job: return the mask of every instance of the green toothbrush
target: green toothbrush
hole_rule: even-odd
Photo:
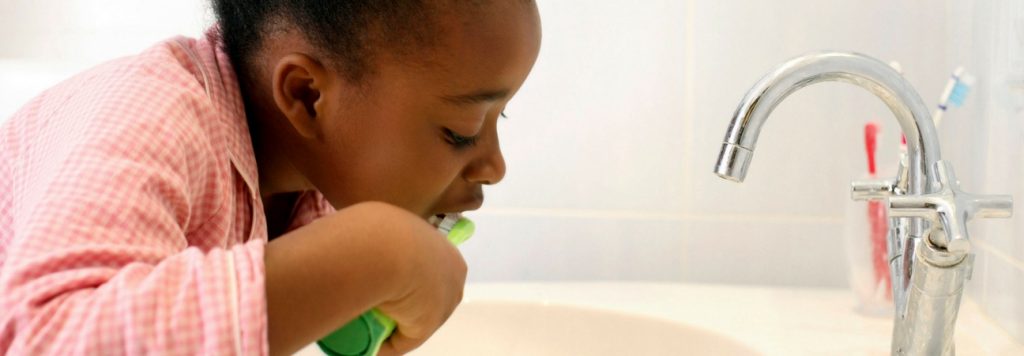
[[[374,308],[360,316],[346,325],[317,341],[317,345],[329,356],[373,356],[377,355],[383,343],[392,333],[396,326],[395,321]],[[457,246],[470,238],[476,229],[474,223],[460,214],[447,214],[438,225],[439,231],[444,234],[451,243]]]

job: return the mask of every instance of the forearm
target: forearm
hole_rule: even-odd
[[[155,249],[96,245],[90,246],[74,245],[49,254],[34,256],[47,263],[23,263],[12,265],[1,288],[2,303],[12,308],[0,310],[0,329],[15,331],[0,338],[0,354],[145,354],[264,354],[265,341],[264,298],[258,294],[265,290],[262,269],[264,242],[255,241],[227,249],[201,250],[193,247],[165,257],[153,253]],[[55,266],[75,266],[54,271],[44,271]]]

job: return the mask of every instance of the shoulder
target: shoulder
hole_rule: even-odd
[[[32,110],[24,110],[11,119],[10,125],[17,126],[24,136],[48,139],[34,142],[33,146],[58,144],[67,148],[76,147],[87,152],[104,154],[133,152],[165,154],[180,153],[179,159],[207,157],[215,152],[216,120],[209,119],[216,111],[202,84],[175,51],[173,41],[164,41],[137,55],[117,59],[104,63],[72,77],[40,94],[29,106]]]
[[[228,158],[215,116],[219,114],[208,96],[202,83],[174,49],[175,44],[166,40],[137,55],[109,61],[72,77],[42,93],[0,128],[0,150],[6,151],[3,160],[15,164],[15,176],[42,178],[39,183],[45,184],[58,176],[95,176],[101,172],[112,174],[117,167],[151,172],[180,181],[200,195],[228,166]]]

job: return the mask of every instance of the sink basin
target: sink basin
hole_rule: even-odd
[[[757,355],[755,351],[730,338],[708,330],[664,319],[606,309],[527,301],[471,300],[463,302],[447,322],[422,346],[409,355],[414,356],[441,356],[486,355],[490,356],[517,355],[543,356],[548,355],[645,355],[668,354],[717,355]],[[324,355],[314,344],[298,352],[297,356]]]
[[[445,325],[426,343],[410,355],[427,356],[489,355],[493,356],[512,355],[653,355],[660,354],[729,355],[752,355],[757,353],[735,340],[704,329],[662,319],[607,310],[536,302],[470,301],[460,306]]]
[[[892,317],[870,317],[855,312],[856,301],[852,292],[844,289],[740,286],[630,282],[560,282],[556,283],[488,283],[467,285],[462,303],[445,325],[411,356],[509,355],[836,355],[890,355]],[[1024,347],[991,321],[972,300],[966,298],[961,306],[955,334],[957,353],[961,355],[1024,355]],[[315,344],[296,354],[303,356],[323,356]]]

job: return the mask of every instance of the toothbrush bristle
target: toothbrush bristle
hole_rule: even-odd
[[[456,224],[461,218],[461,214],[455,213],[448,214],[444,214],[444,217],[440,220],[436,226],[442,234],[446,235],[453,229]]]
[[[956,107],[960,107],[963,105],[970,90],[970,86],[962,81],[958,81],[954,87],[950,95],[948,103]]]

